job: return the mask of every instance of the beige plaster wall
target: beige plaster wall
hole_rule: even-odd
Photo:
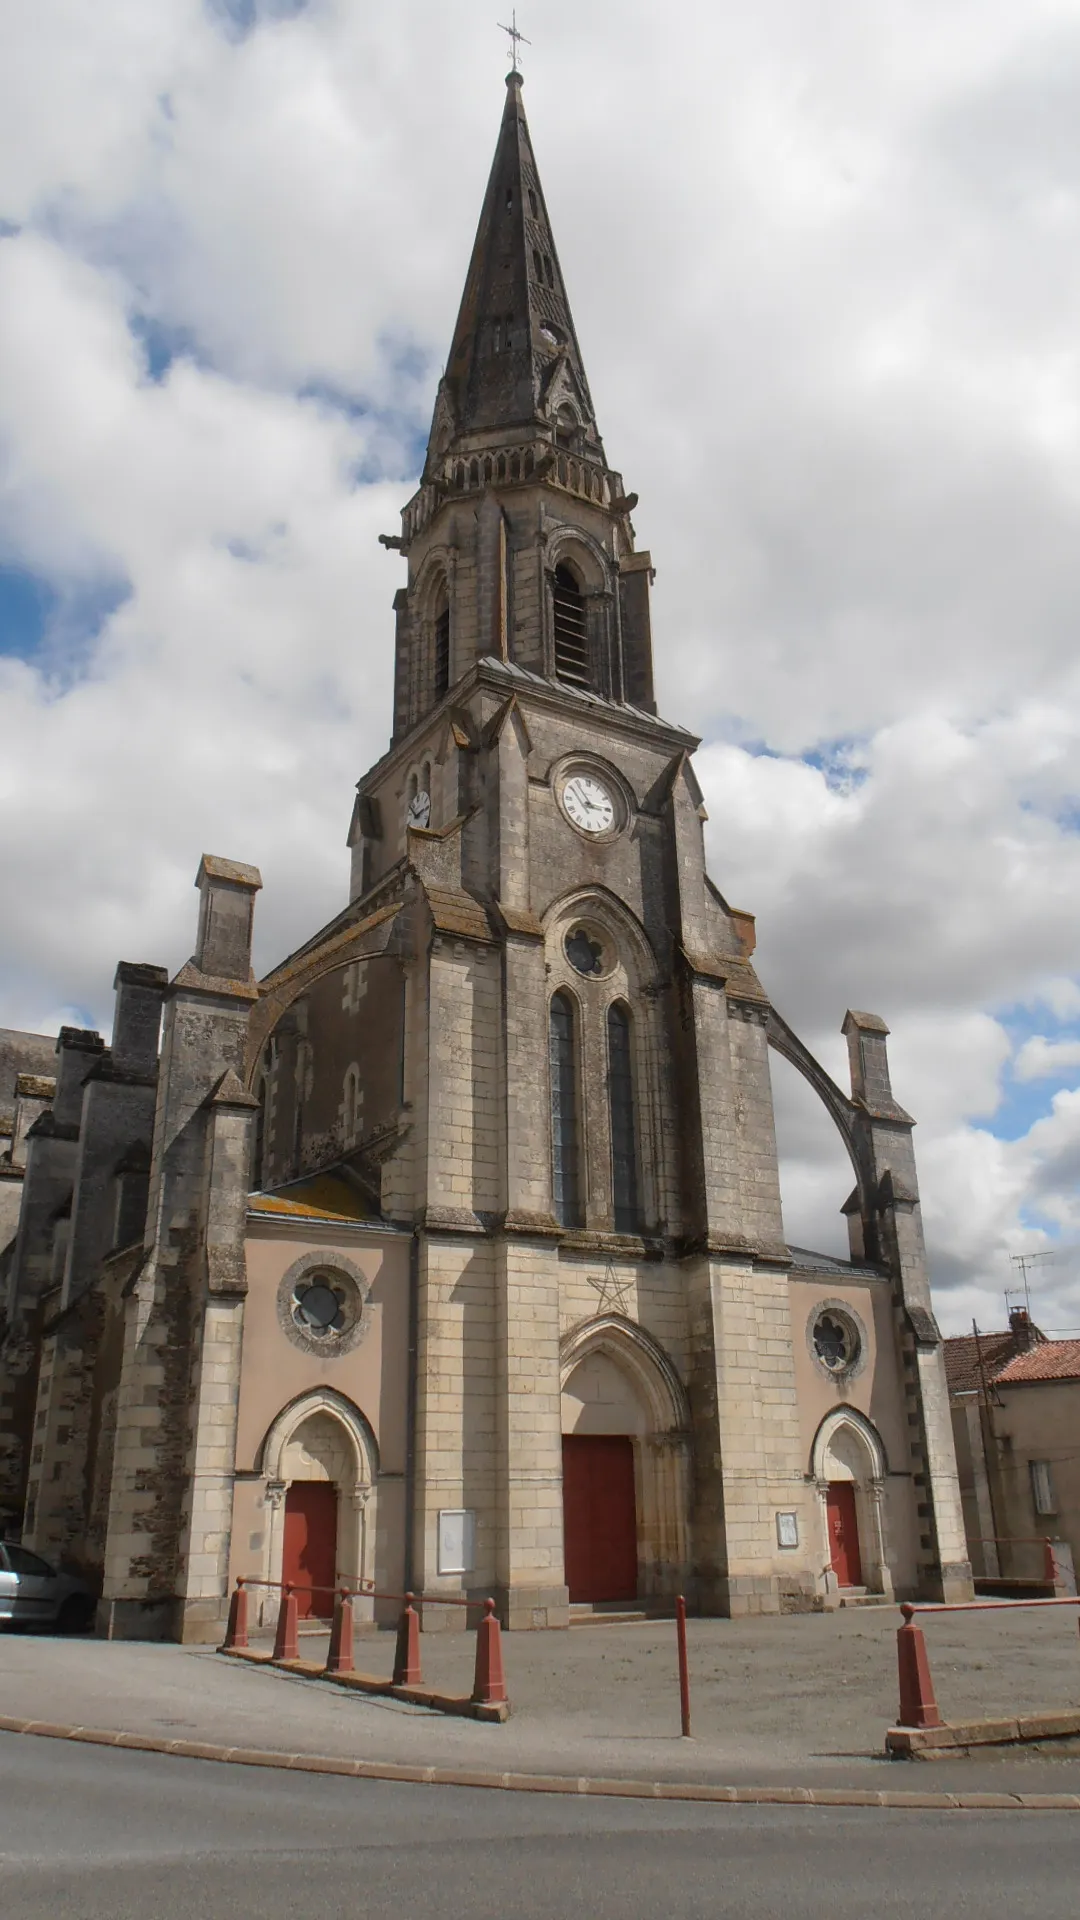
[[[1001,1530],[1014,1537],[1029,1535],[1063,1539],[1071,1545],[1075,1565],[1080,1569],[1080,1380],[1032,1383],[997,1389],[1000,1405],[993,1409],[993,1423],[998,1442],[997,1455],[1005,1525]],[[1048,1461],[1056,1500],[1056,1513],[1048,1515],[1035,1514],[1030,1474],[1031,1460]],[[1007,1435],[1012,1445],[1002,1444]]]
[[[375,1536],[364,1562],[380,1587],[400,1586],[404,1553],[404,1480],[406,1452],[409,1237],[275,1223],[250,1227],[246,1247],[249,1292],[245,1304],[238,1419],[230,1577],[263,1578],[269,1517],[259,1459],[261,1446],[278,1414],[302,1396],[322,1388],[344,1397],[358,1409],[375,1437],[379,1458],[377,1501],[367,1514]],[[330,1262],[337,1251],[370,1281],[368,1331],[357,1347],[335,1359],[307,1353],[292,1343],[279,1324],[277,1290],[288,1267],[308,1252]],[[344,1503],[339,1518],[339,1574],[348,1577],[358,1521],[347,1518]]]
[[[832,1274],[790,1276],[792,1334],[804,1472],[812,1473],[815,1435],[826,1416],[840,1406],[852,1406],[873,1426],[883,1445],[887,1469],[882,1500],[886,1556],[896,1594],[902,1597],[915,1590],[917,1579],[918,1529],[903,1389],[902,1366],[895,1339],[891,1288],[884,1283],[851,1284]],[[831,1300],[849,1307],[866,1332],[865,1362],[854,1375],[839,1380],[829,1375],[814,1356],[808,1332],[820,1307]],[[819,1541],[823,1565],[827,1564],[827,1542]]]

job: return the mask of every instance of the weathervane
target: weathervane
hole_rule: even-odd
[[[500,30],[507,33],[512,45],[512,67],[515,72],[520,71],[518,57],[518,49],[520,44],[533,44],[517,29],[516,22],[516,7],[512,13],[512,24],[508,27],[498,22]]]

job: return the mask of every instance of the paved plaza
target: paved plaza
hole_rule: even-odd
[[[689,1634],[694,1738],[680,1738],[674,1622],[663,1621],[503,1636],[512,1718],[502,1727],[479,1724],[228,1660],[210,1649],[0,1634],[0,1714],[187,1739],[397,1762],[656,1779],[831,1785],[917,1785],[938,1790],[1021,1777],[1025,1790],[1078,1791],[1080,1752],[1045,1747],[913,1768],[883,1759],[883,1736],[896,1714],[895,1607],[751,1621],[691,1620]],[[946,1719],[1004,1715],[1080,1704],[1080,1637],[1075,1610],[1059,1609],[928,1616],[925,1625],[939,1704]],[[474,1635],[447,1632],[421,1636],[424,1680],[449,1693],[471,1690]],[[394,1635],[381,1631],[357,1636],[357,1669],[388,1678],[393,1664]],[[326,1635],[304,1634],[301,1656],[319,1658]]]

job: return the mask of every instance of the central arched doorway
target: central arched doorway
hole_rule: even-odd
[[[670,1362],[649,1335],[620,1316],[609,1315],[578,1328],[564,1341],[562,1390],[564,1567],[571,1605],[628,1604],[675,1594],[684,1586],[687,1569],[687,1464],[689,1423],[683,1389]]]

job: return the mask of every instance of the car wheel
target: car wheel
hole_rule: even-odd
[[[85,1633],[89,1628],[93,1620],[95,1610],[94,1603],[86,1596],[71,1595],[62,1605],[57,1622],[60,1633]]]

